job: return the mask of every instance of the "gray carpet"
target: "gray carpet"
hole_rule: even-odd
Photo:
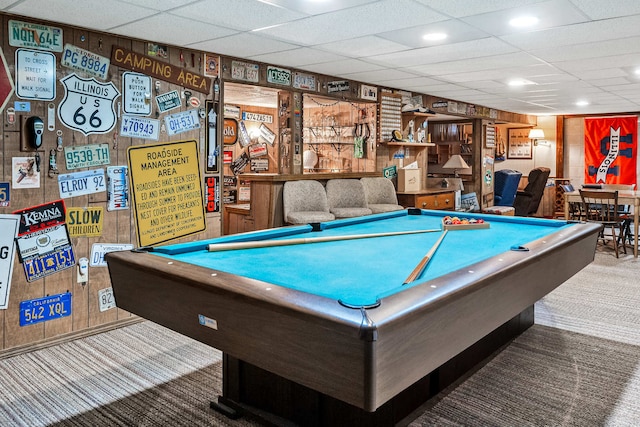
[[[432,426],[639,426],[640,421],[640,261],[628,255],[616,260],[609,250],[596,253],[596,261],[536,304],[536,324],[476,372],[443,392],[429,403],[409,421],[411,427]],[[229,420],[209,409],[209,400],[221,392],[220,352],[149,322],[143,322],[116,330],[0,360],[0,426],[253,426],[259,424],[249,419]]]

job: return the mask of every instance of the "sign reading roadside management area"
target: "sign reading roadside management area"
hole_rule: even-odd
[[[206,229],[197,144],[195,140],[129,147],[128,158],[131,181],[131,189],[137,229],[138,246],[150,246],[203,231]]]

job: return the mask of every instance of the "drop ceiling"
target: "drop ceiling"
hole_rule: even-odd
[[[124,36],[227,55],[410,91],[428,94],[517,113],[540,115],[640,112],[640,65],[640,0],[630,0],[263,0],[54,0],[0,0],[0,9],[6,13],[88,28]],[[540,19],[536,25],[525,30],[510,27],[509,20],[527,14]],[[442,41],[430,42],[423,39],[423,34],[442,31],[449,36]],[[507,83],[513,79],[525,79],[529,85],[514,87]],[[579,101],[589,102],[586,106],[575,105]]]

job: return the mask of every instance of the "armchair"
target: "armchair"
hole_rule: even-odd
[[[539,168],[532,169],[528,175],[528,183],[523,190],[517,192],[514,203],[515,213],[516,216],[532,216],[538,209],[550,173],[550,169],[545,167],[537,167]]]
[[[518,188],[518,187],[522,174],[521,172],[509,169],[495,171],[494,200],[494,206],[513,206]]]

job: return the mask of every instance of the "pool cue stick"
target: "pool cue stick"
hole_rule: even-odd
[[[416,280],[422,273],[440,245],[448,231],[449,230],[445,230],[426,255],[422,259],[403,283],[403,285],[411,282]]]
[[[423,230],[416,230],[393,232],[374,233],[354,235],[332,236],[304,238],[298,238],[282,240],[268,240],[258,241],[236,242],[212,244],[208,244],[208,251],[213,252],[244,249],[263,248],[272,247],[316,243],[336,241],[382,237],[433,232],[442,231],[439,229],[425,229]]]

